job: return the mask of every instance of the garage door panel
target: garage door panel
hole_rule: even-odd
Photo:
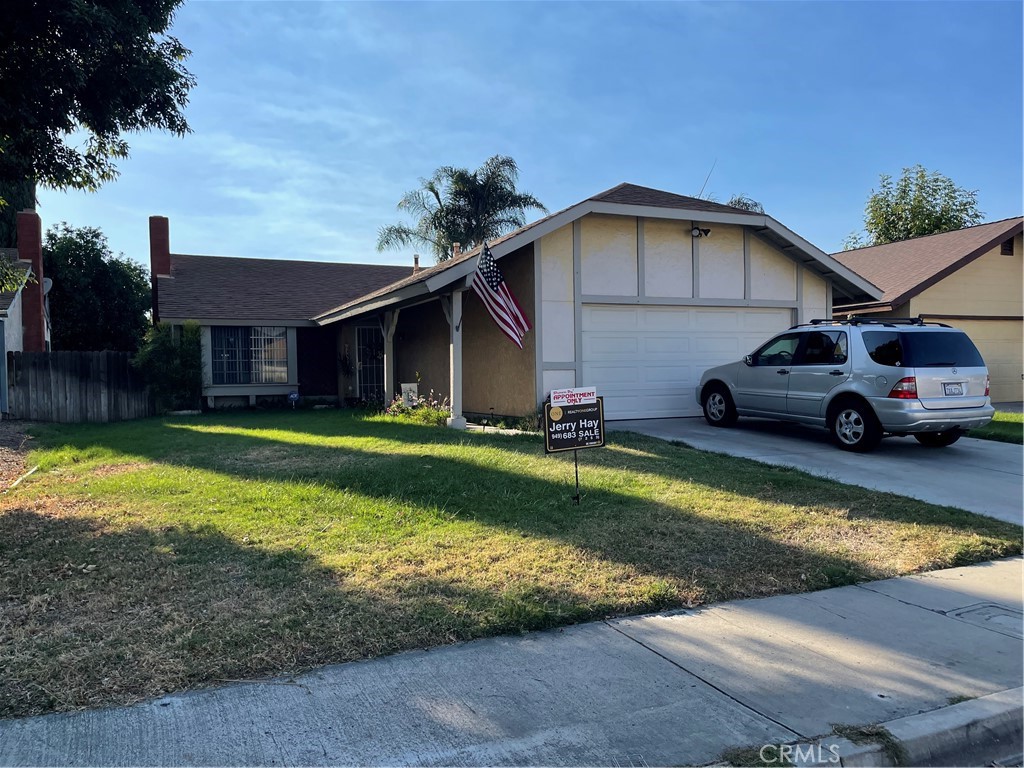
[[[656,307],[635,306],[619,307],[584,305],[582,329],[583,347],[582,386],[594,386],[604,398],[607,419],[680,417],[701,415],[693,393],[701,375],[707,368],[736,360],[754,349],[772,334],[790,326],[792,312],[787,309]]]
[[[636,307],[591,307],[585,309],[586,317],[585,326],[592,330],[610,330],[615,331],[637,329],[640,325],[640,309]]]
[[[641,311],[640,320],[641,327],[647,330],[658,331],[684,331],[690,329],[690,313],[673,311],[677,308],[648,308]]]
[[[646,354],[658,356],[665,355],[675,355],[687,353],[690,348],[690,339],[678,336],[649,336],[643,339],[644,344],[643,349]]]
[[[638,336],[615,335],[603,333],[595,333],[584,336],[584,359],[591,359],[595,360],[633,358],[637,356],[640,342]]]

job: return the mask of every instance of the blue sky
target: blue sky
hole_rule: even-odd
[[[394,204],[441,164],[475,168],[493,154],[510,154],[520,166],[520,186],[555,211],[624,181],[694,196],[715,164],[706,191],[722,203],[737,192],[761,201],[768,213],[825,251],[838,250],[847,234],[861,227],[864,202],[882,175],[919,163],[978,193],[988,221],[1022,214],[1022,2],[725,2],[591,3],[207,2],[192,0],[179,10],[172,33],[194,52],[187,65],[199,80],[186,114],[195,132],[183,139],[153,132],[130,136],[132,156],[120,164],[121,177],[95,193],[40,191],[44,227],[62,220],[103,229],[113,249],[148,264],[148,215],[169,216],[172,252],[409,265],[412,251],[376,253],[378,228],[402,220]]]

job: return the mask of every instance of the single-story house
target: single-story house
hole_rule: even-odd
[[[454,427],[465,424],[465,414],[532,415],[554,387],[593,386],[604,396],[607,419],[699,415],[693,389],[706,368],[741,357],[770,335],[797,322],[832,316],[832,297],[881,296],[873,285],[768,215],[624,183],[492,241],[489,246],[499,268],[533,326],[520,350],[500,331],[471,287],[480,249],[454,253],[452,258],[428,269],[170,254],[167,219],[153,216],[150,223],[155,319],[175,323],[191,319],[203,325],[205,368],[204,394],[210,405],[252,403],[297,389],[302,396],[330,399],[391,399],[407,381],[450,400]]]
[[[848,314],[868,314],[879,317],[918,317],[962,328],[974,340],[990,370],[992,401],[1021,401],[1024,378],[1024,289],[1022,234],[1024,217],[1017,217],[944,233],[833,254],[835,260],[864,277],[883,291],[881,298],[856,297],[851,301],[837,298],[833,309],[836,317]]]
[[[255,405],[267,401],[282,401],[293,391],[308,399],[330,402],[379,399],[383,397],[383,334],[373,316],[362,323],[323,327],[311,319],[342,302],[350,301],[415,273],[412,267],[191,255],[170,253],[169,220],[156,215],[149,220],[154,322],[180,324],[191,319],[202,325],[204,393],[208,407]]]

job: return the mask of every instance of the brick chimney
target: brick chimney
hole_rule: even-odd
[[[413,266],[413,274],[418,274],[421,270],[419,259],[419,255],[414,253],[413,258],[414,263]]]
[[[158,277],[169,277],[171,273],[169,237],[169,221],[167,217],[161,216],[150,216],[149,221],[150,251],[151,261],[152,307],[152,320],[155,325],[159,320]]]
[[[44,275],[42,257],[42,236],[41,219],[34,210],[25,210],[17,213],[17,247],[19,260],[28,262],[35,281],[27,281],[22,290],[23,348],[25,352],[46,352],[46,323],[44,299]]]
[[[461,243],[457,242],[452,244],[452,258],[458,257],[461,253]]]

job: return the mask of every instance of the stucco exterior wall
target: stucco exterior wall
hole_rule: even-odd
[[[737,226],[717,225],[712,228],[710,236],[697,238],[699,282],[699,296],[703,298],[743,299],[745,287],[743,229]]]
[[[796,284],[797,264],[757,237],[749,237],[750,273],[750,298],[757,299],[786,300],[796,300]],[[824,302],[820,301],[820,306],[824,309]]]
[[[581,222],[581,285],[583,294],[615,296],[638,296],[637,233],[637,221],[635,217],[591,214],[584,217]]]
[[[523,351],[514,345],[499,329],[474,291],[466,291],[463,296],[463,408],[466,413],[489,413],[492,407],[496,415],[525,416],[535,413],[535,373],[536,329],[525,336]],[[501,259],[498,264],[511,292],[515,295],[527,317],[536,327],[534,263],[532,243]]]
[[[994,316],[1021,316],[1024,299],[1024,276],[1022,252],[1022,238],[1019,234],[1015,239],[1014,255],[1001,255],[998,245],[990,251],[914,297],[912,301],[913,313]]]
[[[799,310],[798,322],[807,322],[813,319],[831,318],[831,312],[828,300],[831,288],[824,279],[808,270],[802,268],[802,293]]]
[[[575,351],[574,309],[573,240],[572,225],[562,228],[542,238],[539,243],[541,258],[540,272],[541,280],[542,322],[539,327],[545,361],[574,361]]]
[[[436,300],[401,310],[395,332],[394,342],[396,361],[396,388],[403,383],[418,383],[418,393],[427,397],[432,389],[437,399],[450,398],[449,345],[450,333],[448,324],[440,301]]]
[[[675,297],[688,298],[693,296],[693,239],[690,234],[691,222],[672,220],[644,219],[643,238],[644,287],[646,295],[652,297]]]

